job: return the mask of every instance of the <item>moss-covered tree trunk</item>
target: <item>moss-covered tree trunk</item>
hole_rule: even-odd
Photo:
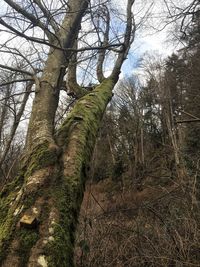
[[[13,183],[6,186],[1,195],[0,218],[0,257],[2,266],[73,266],[73,251],[74,235],[79,211],[83,195],[85,179],[90,157],[94,146],[95,140],[101,120],[102,116],[109,101],[112,96],[112,90],[114,85],[113,78],[105,79],[105,80],[90,93],[79,99],[70,115],[66,120],[58,132],[55,138],[56,146],[50,145],[46,141],[35,148],[30,155],[17,178]]]

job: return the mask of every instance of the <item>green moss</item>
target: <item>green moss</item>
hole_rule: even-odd
[[[6,196],[12,192],[17,190],[22,186],[24,182],[29,176],[33,174],[33,172],[44,167],[51,165],[58,161],[58,156],[54,149],[49,149],[49,144],[48,142],[44,142],[44,143],[34,149],[28,157],[22,164],[22,168],[20,172],[16,178],[10,183],[7,184],[0,194],[1,198]]]
[[[78,100],[72,111],[59,130],[56,136],[60,145],[67,145],[68,137],[70,133],[78,123],[85,127],[88,133],[91,129],[91,135],[93,132],[95,136],[96,135],[95,131],[98,129],[100,121],[103,115],[105,109],[112,96],[112,90],[114,86],[112,79],[105,79],[103,83],[98,86],[90,93]],[[81,135],[85,137],[85,131],[83,131]],[[82,118],[78,120],[77,118]]]
[[[48,265],[48,266],[53,267],[61,267],[59,266],[66,267],[73,267],[73,258],[71,257],[73,250],[73,246],[70,241],[70,238],[67,234],[66,236],[66,232],[63,227],[59,225],[55,225],[54,228],[54,241],[52,241],[48,244],[47,251],[48,255],[51,255],[47,257]]]
[[[21,228],[16,231],[16,224],[19,220],[19,216],[13,216],[14,209],[9,209],[6,215],[6,216],[0,225],[0,265],[2,264],[1,263],[9,252],[9,245],[13,238],[19,240],[20,244],[20,249],[17,251],[19,254],[21,262],[21,266],[26,266],[30,252],[31,249],[38,239],[39,237],[38,229],[29,229]],[[41,191],[37,192],[33,195],[31,194],[27,196],[23,199],[23,208],[24,210],[28,210],[34,203],[38,196],[39,196],[45,193]],[[40,222],[41,222],[46,219],[46,218],[48,214],[48,208],[44,208],[45,212],[43,212],[41,217],[40,218]]]
[[[75,141],[76,151],[76,156],[73,160],[73,175],[70,174],[64,177],[60,177],[61,181],[59,182],[62,186],[54,187],[52,193],[55,200],[55,204],[60,214],[59,224],[55,224],[54,229],[54,240],[48,246],[47,250],[48,259],[49,266],[59,267],[57,266],[70,267],[74,266],[73,259],[73,251],[76,227],[80,208],[83,196],[85,180],[86,178],[86,171],[94,146],[96,137],[104,111],[112,95],[113,84],[113,80],[106,80],[93,91],[80,99],[74,107],[73,110],[68,117],[59,130],[56,137],[60,146],[64,146],[67,152],[70,143],[73,139]]]
[[[7,251],[9,244],[13,238],[13,235],[16,223],[19,219],[18,216],[13,216],[14,212],[17,207],[16,205],[12,205],[15,203],[16,195],[22,187],[26,179],[35,171],[46,166],[53,164],[58,160],[58,157],[54,150],[49,149],[49,144],[45,143],[35,149],[34,149],[19,175],[17,177],[14,181],[6,185],[4,189],[2,190],[0,198],[0,261],[1,263],[8,252]],[[27,237],[26,237],[24,232],[21,233],[24,238],[24,242],[21,237],[21,246],[26,252],[27,256],[19,257],[26,259],[28,256],[28,250],[32,245],[31,240],[35,241],[35,234],[29,231]],[[34,203],[36,198],[42,194],[42,189],[32,194],[26,195],[23,199],[23,205],[24,209],[29,209]],[[29,233],[30,235],[30,241],[29,238]],[[12,204],[13,200],[15,202]]]
[[[10,212],[12,211],[6,209],[6,211],[5,216],[3,220],[1,220],[0,227],[0,264],[1,264],[5,257],[7,253],[8,245],[11,239],[12,239],[12,235],[14,228],[15,223],[16,221],[16,217],[13,216],[13,212]],[[1,213],[2,211],[2,210],[0,211]]]
[[[1,195],[0,202],[0,263],[1,263],[7,254],[7,249],[9,248],[9,244],[13,238],[15,229],[16,223],[19,219],[19,216],[15,216],[13,215],[16,208],[23,204],[23,210],[28,209],[32,206],[35,201],[36,198],[41,194],[42,194],[42,190],[40,191],[35,192],[35,194],[31,194],[27,195],[23,198],[23,203],[17,205],[13,205],[15,201],[16,195],[16,194],[19,190],[21,188],[23,179],[22,176],[18,176],[14,181],[6,186]],[[21,246],[24,250],[28,251],[28,247],[26,243],[28,243],[28,238],[29,237],[25,238],[25,242],[22,242]],[[34,236],[31,236],[34,234],[29,231],[30,235],[30,238],[34,240]],[[25,248],[23,248],[23,244],[25,244]],[[21,232],[22,236],[24,235],[23,231],[22,233]],[[29,246],[30,248],[31,246],[31,242]],[[23,257],[21,258],[25,258],[27,257]]]
[[[73,250],[75,231],[80,207],[83,195],[87,167],[91,156],[99,126],[105,109],[112,95],[112,91],[114,84],[111,79],[107,79],[99,86],[97,86],[95,90],[78,100],[73,110],[60,129],[57,134],[58,142],[66,150],[71,140],[75,140],[76,144],[76,156],[73,163],[73,177],[71,173],[65,177],[60,176],[60,181],[56,180],[55,185],[53,185],[50,194],[54,200],[54,204],[59,211],[59,223],[54,225],[54,240],[49,243],[46,252],[48,259],[49,265],[54,267],[58,266],[69,267],[73,267]],[[0,253],[0,259],[6,254],[6,245],[12,237],[12,232],[15,228],[15,221],[17,217],[13,218],[13,209],[8,209],[3,213],[3,209],[9,206],[13,195],[9,194],[12,187],[14,195],[21,187],[26,179],[35,171],[58,162],[58,155],[55,149],[50,149],[47,141],[33,150],[24,164],[22,170],[22,174],[8,189],[5,194],[10,196],[4,198],[0,208],[0,213],[4,214],[5,218],[0,226],[0,232],[4,234],[1,240],[4,245],[3,249]],[[21,251],[18,252],[24,254],[21,264],[25,266],[27,262],[30,250],[38,238],[38,233],[32,230],[21,229],[18,235],[21,245]],[[29,195],[23,201],[26,209],[30,207],[38,196],[36,195]],[[36,193],[41,195],[44,189]],[[46,197],[47,191],[44,192]],[[17,186],[17,190],[13,187]]]
[[[11,193],[12,194],[20,189],[24,181],[24,172],[22,171],[20,171],[18,175],[16,177],[12,182],[6,184],[0,193],[0,202],[1,200],[1,199],[6,197],[7,196]]]
[[[11,194],[7,197],[3,198],[0,199],[0,215],[1,213],[0,220],[0,225],[5,221],[6,217],[9,207],[9,206],[12,201],[14,197],[14,194],[13,193],[9,193]]]
[[[0,198],[0,264],[2,261],[6,253],[7,245],[12,238],[12,235],[14,228],[15,223],[17,219],[17,216],[13,216],[14,211],[13,208],[12,202],[15,200],[16,196],[16,192],[18,192],[21,184],[22,184],[23,180],[23,175],[19,174],[17,177],[14,181],[6,185],[4,189],[2,190]]]
[[[52,191],[52,196],[54,199],[54,204],[59,212],[59,223],[53,224],[54,232],[53,236],[55,241],[48,243],[47,251],[48,259],[49,266],[56,267],[62,266],[65,267],[74,267],[73,258],[73,252],[75,237],[75,231],[78,220],[78,216],[80,207],[82,201],[84,189],[83,186],[83,179],[80,179],[81,175],[79,170],[76,176],[70,177],[61,177],[61,180],[59,182],[62,186],[56,185]]]
[[[7,253],[8,245],[11,241],[13,238],[16,223],[19,219],[19,216],[15,216],[13,215],[14,211],[14,207],[10,206],[11,203],[15,194],[11,193],[8,197],[1,199],[0,204],[0,215],[1,213],[0,220],[0,263],[2,262]],[[32,195],[25,197],[23,204],[24,208],[29,208],[34,202],[34,197]],[[20,229],[19,233],[23,235],[24,234]],[[24,243],[21,244],[21,245],[22,249]],[[27,250],[27,246],[25,246],[25,250]],[[31,237],[32,233],[31,232],[30,238]]]
[[[20,256],[20,266],[22,267],[26,266],[27,263],[29,258],[30,251],[33,246],[37,241],[39,236],[38,231],[34,229],[25,229],[22,228],[18,231],[17,235],[17,239],[18,239],[20,243],[18,251],[17,251]]]
[[[49,149],[49,144],[48,142],[44,142],[44,143],[34,149],[28,159],[28,163],[27,160],[24,165],[27,170],[25,174],[25,177],[28,177],[32,175],[34,171],[45,167],[53,164],[58,161],[58,156],[54,149],[53,150]],[[28,165],[28,169],[27,167]]]

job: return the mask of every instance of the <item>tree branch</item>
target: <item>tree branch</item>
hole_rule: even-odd
[[[125,34],[124,36],[123,51],[119,54],[116,62],[111,75],[115,78],[116,76],[117,78],[120,73],[120,70],[123,63],[127,56],[129,49],[131,45],[134,40],[135,35],[136,27],[133,14],[132,11],[132,7],[135,1],[136,0],[128,0],[127,7],[127,17]]]
[[[103,65],[105,58],[106,52],[105,48],[104,50],[99,50],[99,55],[97,65],[97,77],[99,82],[102,82],[105,77],[103,73]],[[105,12],[104,10],[105,15],[106,27],[104,34],[104,38],[102,46],[104,46],[104,47],[108,45],[109,39],[110,22],[110,16],[108,8],[105,6],[104,5]]]
[[[174,122],[178,124],[181,123],[187,123],[196,122],[200,122],[200,119],[193,119],[189,120],[190,119],[186,120],[179,120]]]
[[[25,34],[17,30],[8,24],[1,18],[0,19],[0,24],[2,25],[8,29],[12,32],[21,37],[26,39],[27,40],[46,45],[55,49],[62,50],[62,51],[80,52],[95,50],[98,50],[111,49],[114,47],[118,47],[122,46],[122,43],[114,44],[110,44],[106,46],[93,46],[85,47],[77,49],[69,48],[64,48],[60,46],[55,45],[46,41],[49,41],[47,40],[34,37],[28,36]]]
[[[46,26],[45,24],[44,24],[32,14],[28,12],[16,3],[11,0],[4,0],[7,4],[19,13],[21,14],[30,21],[32,22],[33,26],[37,26],[43,30],[46,34],[49,39],[52,38],[52,34]]]
[[[59,29],[59,28],[51,13],[50,13],[48,9],[45,8],[45,7],[40,0],[33,0],[33,2],[37,4],[37,5],[41,10],[43,13],[45,17],[48,21],[56,33]]]
[[[7,28],[7,29],[11,30],[11,32],[16,34],[18,36],[25,38],[27,40],[42,44],[48,45],[49,46],[53,46],[50,43],[46,42],[48,40],[42,39],[40,39],[38,38],[25,35],[24,33],[17,30],[13,27],[7,23],[1,18],[0,19],[0,24]]]
[[[0,83],[0,87],[6,86],[10,84],[18,83],[23,82],[34,81],[34,79],[28,78],[27,79],[23,79],[13,80],[8,82]]]
[[[23,70],[22,70],[8,66],[7,66],[0,64],[0,68],[1,68],[15,72],[17,72],[25,74],[29,76],[34,76],[34,74],[30,72]]]
[[[86,90],[85,90],[78,84],[77,79],[77,73],[76,75],[77,69],[77,54],[75,51],[71,56],[71,57],[69,61],[67,77],[67,83],[66,81],[67,87],[67,91],[68,95],[70,95],[74,97],[79,98],[83,96],[86,92]],[[76,34],[76,37],[73,48],[76,49],[77,49],[78,43],[78,34]]]

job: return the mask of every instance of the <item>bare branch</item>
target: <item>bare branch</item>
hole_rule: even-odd
[[[97,77],[99,82],[102,82],[105,78],[103,72],[103,65],[105,58],[106,52],[105,48],[104,50],[100,50],[99,53],[98,61],[97,66]],[[104,46],[104,47],[108,45],[109,39],[110,20],[110,16],[108,8],[106,6],[102,7],[106,10],[104,10],[105,15],[106,27],[104,34],[104,38],[102,46]]]
[[[49,45],[47,46],[52,46],[51,44],[46,41],[48,40],[38,38],[25,35],[24,33],[17,30],[13,27],[5,22],[1,17],[0,20],[0,24],[7,28],[8,29],[13,33],[14,33],[18,36],[25,38],[27,40],[42,44]]]
[[[23,82],[34,81],[34,79],[29,78],[25,79],[27,78],[23,79],[14,80],[6,82],[0,84],[0,87],[3,87],[8,85],[11,84]],[[2,100],[3,99],[0,100],[1,102]]]
[[[19,13],[23,15],[23,16],[29,20],[30,20],[33,25],[33,26],[37,26],[41,28],[46,34],[49,39],[51,39],[52,35],[52,34],[46,26],[45,24],[44,24],[32,14],[28,12],[16,3],[11,0],[4,0],[7,4]]]
[[[190,119],[186,120],[179,120],[174,122],[178,124],[183,123],[187,123],[196,122],[200,122],[200,119]]]
[[[25,38],[27,40],[37,43],[46,45],[55,49],[62,50],[62,51],[77,52],[81,52],[94,50],[98,50],[111,49],[114,47],[118,47],[122,46],[122,43],[111,44],[104,46],[90,46],[77,49],[69,48],[58,46],[54,44],[48,42],[48,40],[38,38],[34,37],[28,36],[25,34],[17,30],[8,24],[1,18],[0,19],[0,24],[9,29],[13,33],[14,33],[18,36]]]
[[[0,68],[8,70],[15,72],[17,72],[25,74],[31,76],[35,75],[34,74],[30,72],[23,70],[19,69],[4,65],[0,64]]]
[[[134,40],[135,35],[136,27],[133,14],[132,11],[132,7],[135,1],[136,0],[128,0],[127,9],[127,17],[125,34],[124,36],[123,51],[119,54],[113,70],[112,75],[114,77],[118,77],[119,73],[120,75],[120,70],[123,63],[127,56],[129,49],[131,45]]]
[[[79,98],[85,94],[87,92],[82,88],[81,88],[77,81],[77,53],[73,53],[70,59],[68,67],[67,80],[67,91],[68,95],[70,95],[76,98]],[[73,48],[77,49],[78,43],[78,34],[76,34],[76,39],[74,43],[74,47]]]
[[[178,110],[181,112],[195,119],[200,119],[200,118],[199,118],[194,115],[189,113],[184,110]]]
[[[59,28],[51,13],[49,11],[42,3],[40,0],[33,0],[34,4],[35,2],[39,8],[40,8],[44,15],[47,19],[50,24],[56,33],[59,29]]]

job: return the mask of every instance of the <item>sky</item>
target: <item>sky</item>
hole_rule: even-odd
[[[167,42],[167,32],[168,31],[164,30],[163,31],[152,34],[147,34],[143,36],[138,36],[137,34],[134,42],[131,48],[127,59],[124,63],[122,69],[122,73],[121,78],[123,78],[128,73],[136,73],[140,71],[139,69],[140,67],[140,63],[145,54],[154,54],[159,55],[163,58],[166,58],[178,50],[177,46],[169,42]]]
[[[146,54],[155,54],[159,55],[163,58],[166,58],[181,47],[169,41],[170,34],[170,30],[174,29],[171,23],[168,24],[167,18],[168,14],[166,7],[163,0],[153,0],[149,1],[145,0],[135,0],[135,4],[133,9],[135,16],[136,24],[139,24],[134,41],[131,48],[127,59],[124,63],[122,70],[121,79],[128,74],[126,73],[136,73],[140,72],[139,68],[139,64],[142,57]],[[125,11],[125,4],[126,0],[114,0],[121,9]],[[178,0],[174,0],[174,3],[178,4]],[[186,5],[190,0],[185,0]],[[140,21],[142,21],[141,26]],[[146,19],[143,18],[146,17]]]
[[[136,36],[133,44],[130,50],[128,58],[124,63],[122,69],[122,73],[121,78],[134,69],[137,71],[138,67],[138,63],[145,53],[155,53],[160,54],[164,57],[166,57],[173,53],[178,48],[166,41],[169,28],[167,26],[164,30],[160,30],[165,24],[165,19],[167,14],[165,9],[163,5],[163,0],[135,0],[133,9],[135,16],[136,24],[139,25],[142,19],[142,23],[136,32]],[[112,0],[115,7],[117,7],[120,13],[126,13],[126,4],[127,0]],[[1,7],[0,15],[3,11],[3,6],[5,9],[5,2],[2,0],[0,0],[0,9]],[[2,32],[0,32],[1,38],[1,42],[3,38]],[[187,3],[190,0],[186,0]],[[145,16],[148,19],[144,19]]]

